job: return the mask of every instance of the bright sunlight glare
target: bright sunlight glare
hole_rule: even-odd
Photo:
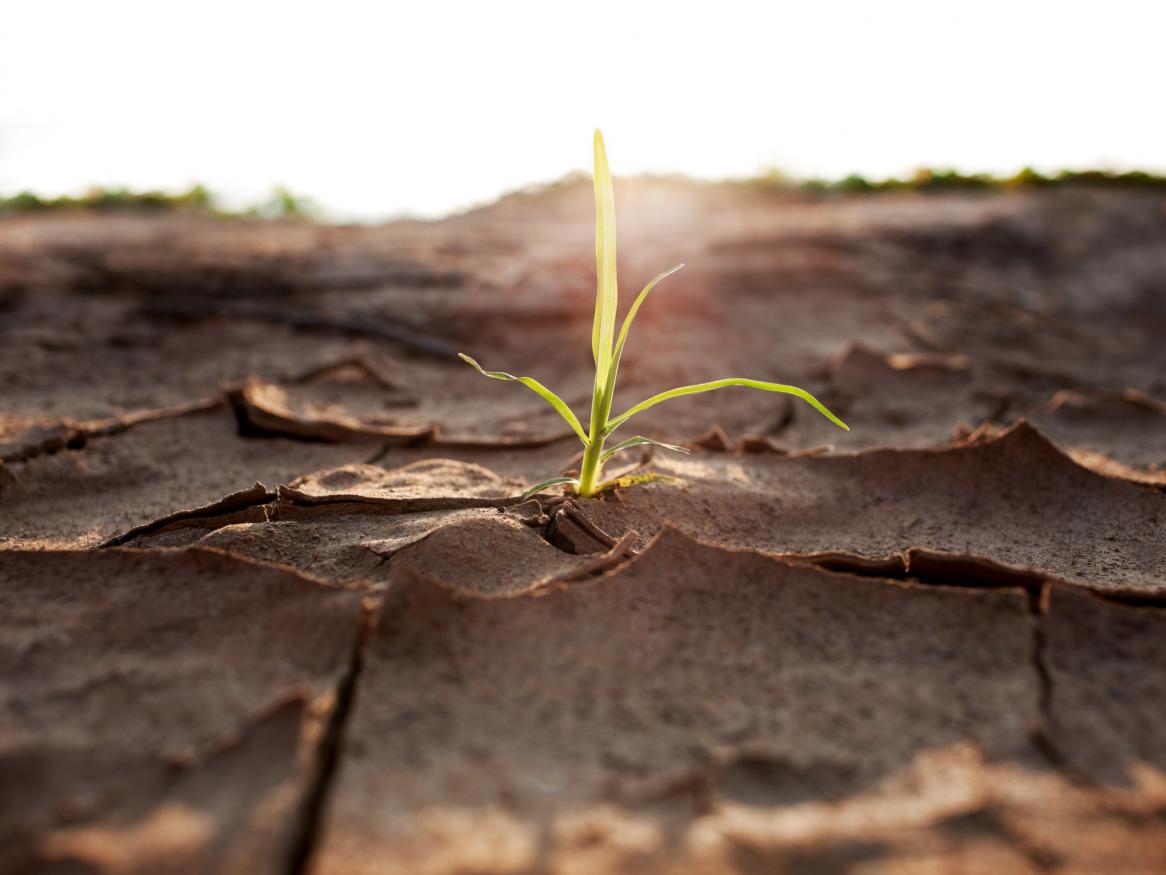
[[[176,191],[198,181],[233,205],[259,199],[278,184],[317,200],[334,219],[378,219],[404,214],[434,216],[491,199],[508,189],[588,169],[590,131],[602,126],[620,174],[677,172],[704,178],[742,177],[775,167],[796,176],[895,175],[923,166],[1009,173],[1021,167],[1166,169],[1166,118],[1159,98],[1166,71],[1159,35],[1166,31],[1166,4],[1145,2],[883,2],[718,3],[714,21],[704,4],[599,2],[579,5],[530,2],[432,3],[146,2],[46,2],[0,6],[0,196],[27,189],[46,195],[77,193],[95,185]]]

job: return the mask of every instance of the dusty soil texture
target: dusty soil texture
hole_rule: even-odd
[[[811,198],[746,187],[631,180],[617,186],[623,301],[659,270],[686,261],[640,312],[623,364],[618,409],[669,386],[738,375],[805,385],[852,425],[844,434],[797,400],[737,389],[682,399],[649,410],[628,431],[690,446],[690,456],[632,450],[610,468],[672,477],[582,502],[550,494],[521,502],[524,487],[579,465],[577,440],[546,405],[523,387],[483,380],[453,354],[544,381],[585,416],[590,395],[594,233],[590,185],[558,185],[438,222],[343,228],[174,214],[49,214],[0,220],[0,873],[314,873],[320,875],[491,873],[1159,873],[1166,870],[1166,194],[1147,190],[1081,189]]]

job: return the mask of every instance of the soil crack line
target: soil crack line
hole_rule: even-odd
[[[272,503],[276,500],[276,494],[266,488],[262,483],[257,482],[250,488],[227,496],[203,507],[181,510],[137,526],[109,538],[97,545],[98,550],[124,545],[138,537],[155,533],[164,529],[173,524],[187,520],[208,519],[242,512],[252,508],[261,507],[268,522]]]
[[[173,419],[206,412],[214,409],[223,403],[222,395],[215,395],[172,406],[142,409],[128,414],[87,421],[76,421],[69,418],[44,424],[47,434],[38,440],[23,446],[15,445],[5,452],[0,452],[0,463],[24,462],[65,450],[72,451],[85,449],[90,439],[119,436],[139,425]]]
[[[302,800],[291,842],[287,869],[288,875],[306,875],[313,854],[318,843],[323,816],[335,775],[343,750],[343,740],[356,698],[358,683],[363,670],[366,646],[376,621],[377,610],[366,607],[357,634],[348,668],[337,686],[335,703],[316,751],[314,774]]]
[[[1044,618],[1048,612],[1051,587],[1048,583],[1028,589],[1028,600],[1032,623],[1032,637],[1031,660],[1038,679],[1038,704],[1039,722],[1032,732],[1031,739],[1037,751],[1050,767],[1064,774],[1074,783],[1090,783],[1059,748],[1051,736],[1052,713],[1055,691],[1054,680],[1047,661],[1047,640],[1044,627]]]
[[[386,441],[363,463],[367,465],[378,465],[388,456],[392,448],[392,443]]]

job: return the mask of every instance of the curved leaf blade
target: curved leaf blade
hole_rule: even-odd
[[[613,363],[618,364],[632,323],[640,307],[648,295],[659,282],[684,268],[686,263],[681,263],[655,276],[641,291],[625,317],[620,330],[613,355]]]
[[[631,325],[640,307],[650,292],[660,281],[682,269],[686,264],[681,263],[659,274],[644,287],[636,298],[624,319],[615,346],[610,366],[605,383],[605,396],[610,399],[614,397],[615,385],[622,354]]]
[[[578,485],[578,480],[571,477],[558,477],[544,481],[529,488],[520,497],[524,501],[552,486],[563,484],[569,484]]]
[[[613,431],[629,418],[657,404],[672,398],[701,393],[728,387],[743,387],[778,393],[793,395],[808,403],[829,420],[844,430],[849,431],[849,427],[811,394],[800,388],[788,385],[742,378],[728,378],[720,380],[680,387],[657,394],[636,405],[609,421],[608,433]]]
[[[518,382],[528,387],[551,405],[568,424],[585,444],[590,444],[587,435],[578,419],[567,404],[557,395],[538,381],[530,377],[518,377],[505,372],[484,370],[475,359],[465,354],[458,352],[458,357],[473,367],[482,375],[492,379]]]
[[[651,445],[686,454],[691,452],[688,448],[681,446],[667,443],[641,436],[635,436],[619,443],[605,451],[601,457],[601,463],[608,461],[614,454],[636,446]]]

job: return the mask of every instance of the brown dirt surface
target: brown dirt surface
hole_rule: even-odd
[[[333,588],[282,569],[199,548],[180,551],[10,551],[0,554],[0,677],[5,678],[0,694],[0,839],[6,871],[188,871],[277,872],[294,833],[299,804],[313,779],[317,741],[336,706],[334,690],[348,671],[361,625],[361,592]]]
[[[674,400],[644,413],[626,430],[690,447],[690,456],[634,448],[609,469],[671,476],[590,499],[519,498],[526,486],[579,466],[579,446],[562,421],[526,388],[483,380],[453,354],[546,383],[587,418],[594,273],[590,185],[559,184],[440,221],[344,227],[172,214],[48,214],[0,219],[0,875],[11,873],[742,873],[1161,873],[1166,863],[1166,381],[1166,196],[1133,188],[810,197],[751,187],[626,181],[618,187],[623,298],[660,270],[685,260],[640,312],[624,359],[617,410],[671,386],[738,375],[804,385],[851,424],[842,433],[796,399],[737,389]]]

